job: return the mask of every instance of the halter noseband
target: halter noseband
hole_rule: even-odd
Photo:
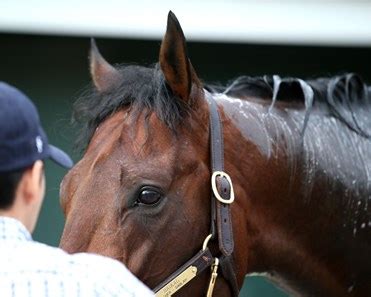
[[[211,266],[211,276],[206,296],[211,297],[216,282],[218,267],[220,266],[224,277],[230,286],[233,296],[237,297],[239,292],[236,276],[234,271],[232,254],[234,250],[234,245],[230,205],[234,200],[234,193],[231,179],[228,174],[224,172],[224,152],[222,126],[216,102],[206,90],[205,92],[206,98],[210,108],[210,132],[211,166],[212,170],[211,185],[212,189],[211,198],[211,231],[204,241],[203,246],[201,250],[166,279],[157,286],[154,290],[156,297],[167,297],[171,296],[203,271],[207,268]],[[217,239],[220,253],[220,258],[214,257],[208,247],[208,242],[213,239]]]

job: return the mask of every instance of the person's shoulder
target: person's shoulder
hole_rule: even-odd
[[[86,282],[94,284],[94,289],[98,294],[100,296],[109,296],[113,295],[128,296],[153,296],[153,293],[140,281],[120,262],[114,259],[91,253],[83,253],[69,254],[58,248],[51,247],[43,244],[39,244],[40,248],[48,250],[50,256],[58,261],[59,270],[62,274],[66,272],[70,275],[74,276],[79,282]]]
[[[116,295],[116,294],[124,296],[153,296],[152,292],[120,262],[114,259],[95,254],[81,253],[70,256],[73,258],[73,262],[78,265],[83,265],[90,273],[90,280],[94,280],[96,290],[100,292]]]

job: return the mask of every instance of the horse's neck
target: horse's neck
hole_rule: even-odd
[[[305,204],[310,203],[314,194],[313,189],[320,179],[326,186],[326,191],[321,195],[330,198],[337,190],[336,196],[340,203],[347,204],[350,212],[366,213],[371,202],[371,140],[361,136],[354,132],[341,122],[333,117],[327,116],[318,109],[312,112],[306,125],[304,124],[305,118],[305,111],[301,108],[289,108],[281,105],[277,108],[271,108],[270,104],[264,101],[235,99],[219,94],[216,99],[222,107],[226,117],[240,134],[240,139],[234,139],[230,154],[236,153],[239,158],[258,153],[260,159],[267,163],[276,164],[285,169],[291,185],[300,177],[300,192],[305,198]],[[246,151],[243,156],[240,151],[234,149],[237,142],[239,147],[252,148],[257,152]],[[367,224],[371,226],[371,221],[363,221],[361,225]],[[241,174],[249,172],[242,167]],[[344,225],[351,222],[344,221]],[[348,215],[343,217],[348,220]]]
[[[370,141],[360,137],[348,130],[339,127],[340,123],[317,113],[313,113],[303,136],[304,112],[287,109],[270,109],[268,104],[246,100],[233,99],[219,94],[217,101],[223,108],[226,119],[225,124],[230,133],[225,135],[226,160],[234,174],[241,198],[238,202],[244,210],[249,228],[247,232],[251,242],[258,250],[254,251],[255,258],[249,255],[248,272],[257,271],[277,272],[276,280],[283,280],[296,290],[319,296],[327,292],[328,296],[343,296],[354,291],[365,282],[361,275],[361,271],[371,273],[371,263],[367,255],[371,250],[371,221],[368,200],[371,195],[370,178],[370,169],[371,152]],[[368,248],[359,248],[366,243]]]

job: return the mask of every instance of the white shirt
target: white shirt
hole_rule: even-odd
[[[153,296],[152,292],[146,287],[123,265],[115,260],[96,255],[83,253],[70,255],[60,249],[52,247],[33,241],[31,235],[21,223],[14,219],[0,216],[0,297],[7,297],[78,297],[92,297],[115,296],[119,297],[134,296],[142,297]]]

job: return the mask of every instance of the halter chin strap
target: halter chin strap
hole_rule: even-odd
[[[234,245],[230,205],[234,200],[234,193],[231,178],[224,171],[224,152],[222,126],[216,102],[206,90],[205,95],[210,108],[210,136],[211,158],[211,167],[212,171],[211,184],[212,189],[211,198],[211,227],[210,235],[206,237],[202,249],[193,257],[178,269],[154,289],[155,296],[160,297],[167,297],[171,296],[203,271],[207,268],[211,266],[211,276],[206,296],[211,297],[217,278],[218,267],[220,266],[222,271],[223,276],[229,285],[233,296],[238,297],[239,290],[235,273],[232,254],[234,250]],[[219,258],[213,256],[207,246],[210,240],[217,240],[220,253]]]

